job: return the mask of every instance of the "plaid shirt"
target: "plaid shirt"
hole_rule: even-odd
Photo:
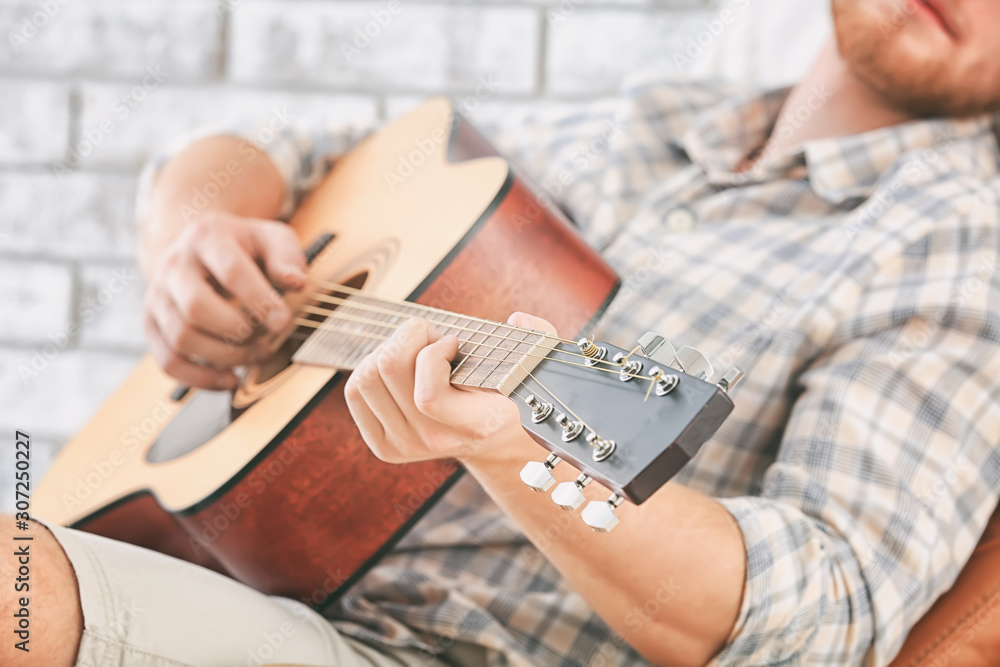
[[[735,412],[675,481],[713,496],[736,518],[746,542],[747,575],[738,622],[714,665],[887,664],[912,626],[958,575],[996,504],[1000,480],[1000,300],[997,173],[999,152],[992,118],[917,121],[860,135],[809,142],[795,152],[763,155],[750,173],[734,174],[735,164],[766,142],[788,91],[734,96],[724,86],[646,81],[612,99],[510,116],[493,134],[498,146],[560,202],[623,278],[623,290],[598,326],[597,336],[628,349],[646,329],[700,349],[723,370],[735,363],[747,370],[747,380],[734,391]],[[468,475],[436,505],[404,540],[329,612],[338,629],[365,640],[438,652],[457,640],[488,647],[491,664],[586,666],[646,664],[642,658],[613,633]],[[289,183],[288,213],[358,132],[292,129],[266,147]]]

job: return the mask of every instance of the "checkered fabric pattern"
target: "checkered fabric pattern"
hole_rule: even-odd
[[[750,172],[733,172],[742,158],[760,148],[775,125],[788,90],[741,94],[724,85],[643,81],[610,99],[512,115],[488,134],[561,205],[624,279],[622,291],[598,326],[598,337],[627,348],[647,329],[700,349],[722,369],[738,363],[749,375],[734,392],[735,412],[675,481],[717,498],[743,529],[748,560],[742,610],[716,665],[886,664],[898,650],[908,631],[960,572],[997,501],[1000,478],[1000,302],[996,123],[992,116],[918,121],[855,136],[809,142],[794,152],[763,155]],[[340,630],[368,641],[438,651],[455,640],[488,646],[491,664],[585,666],[646,664],[593,611],[472,480],[466,477],[328,615]],[[286,214],[362,130],[293,128],[266,148],[290,184]]]

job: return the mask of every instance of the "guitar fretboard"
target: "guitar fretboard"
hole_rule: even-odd
[[[359,294],[335,297],[337,304],[308,307],[309,319],[301,317],[296,320],[300,327],[311,333],[294,355],[293,360],[298,363],[318,365],[353,371],[364,358],[393,335],[398,327],[411,318],[423,317],[434,324],[443,334],[455,336],[462,342],[453,364],[452,384],[509,394],[556,343],[556,339],[536,332],[407,303],[394,302]]]

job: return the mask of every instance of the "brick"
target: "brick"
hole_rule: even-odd
[[[368,90],[395,87],[405,90],[433,92],[474,88],[479,77],[492,74],[503,93],[528,93],[535,88],[538,51],[539,13],[532,8],[485,6],[441,6],[401,3],[399,12],[383,28],[374,23],[371,11],[386,10],[387,2],[357,3],[333,3],[312,1],[296,2],[294,12],[283,2],[246,3],[234,9],[229,59],[234,77],[242,81],[277,83],[300,83],[362,88]],[[373,26],[370,43],[348,58],[342,48],[355,46],[356,30],[365,31],[366,25]]]
[[[546,65],[546,91],[558,95],[589,95],[613,93],[625,76],[643,68],[658,68],[675,75],[682,75],[675,64],[674,53],[682,54],[688,38],[695,38],[705,27],[704,22],[715,18],[716,12],[702,10],[686,12],[661,11],[655,12],[592,10],[581,8],[566,20],[548,30],[548,55]],[[713,40],[713,49],[725,40]]]
[[[142,323],[142,310],[144,287],[139,268],[130,264],[96,265],[82,267],[80,274],[80,292],[77,318],[80,326],[79,345],[84,348],[95,347],[137,351],[145,349],[146,345]]]
[[[0,340],[31,342],[61,340],[66,344],[71,323],[71,306],[73,283],[71,271],[67,265],[34,261],[8,261],[0,263],[0,312],[5,313],[0,320]]]
[[[116,174],[71,173],[59,178],[47,172],[0,172],[0,253],[27,253],[77,259],[99,257],[127,258],[133,256],[135,243],[135,224],[133,218],[136,177]]]
[[[7,43],[0,51],[0,70],[37,74],[94,74],[127,78],[141,77],[148,67],[158,65],[166,69],[174,79],[203,79],[218,75],[221,49],[221,19],[215,3],[197,0],[148,0],[140,2],[126,2],[111,0],[50,0],[58,9],[46,23],[16,48]],[[25,29],[25,19],[41,16],[39,3],[21,1],[0,4],[0,32],[9,43],[11,34],[25,36],[31,33]]]
[[[57,351],[48,359],[44,357],[45,348],[40,347],[32,349],[0,350],[0,405],[6,406],[0,413],[0,432],[10,432],[14,429],[22,429],[39,438],[60,441],[74,435],[92,416],[101,404],[121,383],[137,362],[140,355],[132,353],[118,353],[72,350]]]
[[[374,98],[357,95],[252,91],[229,88],[177,87],[165,86],[152,91],[146,99],[132,108],[123,105],[121,95],[129,95],[129,88],[108,84],[88,84],[84,88],[80,139],[73,148],[80,154],[87,144],[95,144],[91,152],[80,161],[74,160],[70,166],[118,165],[137,166],[184,134],[209,127],[223,129],[257,121],[267,121],[275,116],[275,110],[286,110],[293,123],[347,122],[370,125],[377,119],[377,105]]]
[[[0,162],[44,162],[61,158],[66,148],[69,133],[70,95],[68,86],[61,84],[8,80],[0,80]]]
[[[745,77],[765,86],[776,86],[794,83],[805,75],[832,34],[831,15],[829,11],[816,11],[815,6],[795,0],[770,0],[767,11],[747,23],[749,35],[741,62],[745,63],[745,69],[741,71],[734,69],[730,73],[735,77]],[[735,61],[740,58],[738,53],[731,53],[731,59]]]

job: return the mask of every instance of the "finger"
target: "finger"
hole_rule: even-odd
[[[546,320],[523,312],[513,312],[507,320],[507,324],[523,329],[531,329],[537,331],[556,334],[556,328]]]
[[[496,395],[475,391],[465,391],[455,388],[451,383],[451,362],[458,350],[460,342],[455,336],[446,336],[427,346],[419,353],[415,368],[414,393],[413,397],[415,405],[421,413],[435,421],[462,430],[472,432],[479,436],[484,436],[496,430],[509,421],[517,421],[517,408],[509,401],[497,401]]]
[[[207,282],[203,267],[192,261],[191,266],[175,275],[166,285],[170,297],[186,322],[220,339],[239,343],[249,338],[253,331],[253,327],[245,313],[232,303],[224,298]]]
[[[246,243],[254,258],[261,260],[268,276],[273,283],[287,289],[297,290],[305,286],[306,259],[297,237],[289,226],[272,221],[254,220],[238,227],[240,238]]]
[[[145,319],[146,334],[149,341],[151,353],[165,373],[188,386],[205,389],[213,390],[234,389],[239,381],[233,373],[195,364],[173,352],[163,339],[154,319],[150,314]]]
[[[287,326],[291,318],[291,311],[254,261],[246,248],[225,233],[214,233],[210,241],[197,244],[198,256],[203,265],[225,290],[234,295],[254,320],[263,322],[267,328],[273,332],[279,332]]]
[[[392,459],[401,460],[401,452],[405,450],[407,444],[417,442],[417,435],[385,385],[373,360],[368,360],[352,376],[352,381],[362,403],[377,421],[383,434],[380,444],[380,451],[375,452],[384,460]],[[374,444],[366,439],[370,446]]]
[[[418,429],[425,425],[420,423],[427,418],[417,408],[414,403],[414,383],[417,354],[430,343],[440,339],[442,334],[425,320],[417,318],[407,321],[387,340],[372,355],[380,376],[388,392],[409,423]]]
[[[215,367],[224,369],[254,363],[258,363],[270,356],[270,350],[264,342],[248,345],[239,345],[213,338],[193,326],[183,318],[179,310],[167,294],[154,296],[153,315],[162,338],[173,352],[189,359],[196,357],[205,360]]]
[[[385,432],[380,422],[366,403],[357,387],[357,379],[352,375],[345,387],[345,398],[350,412],[364,440],[373,451],[379,450],[383,445],[385,437]]]

